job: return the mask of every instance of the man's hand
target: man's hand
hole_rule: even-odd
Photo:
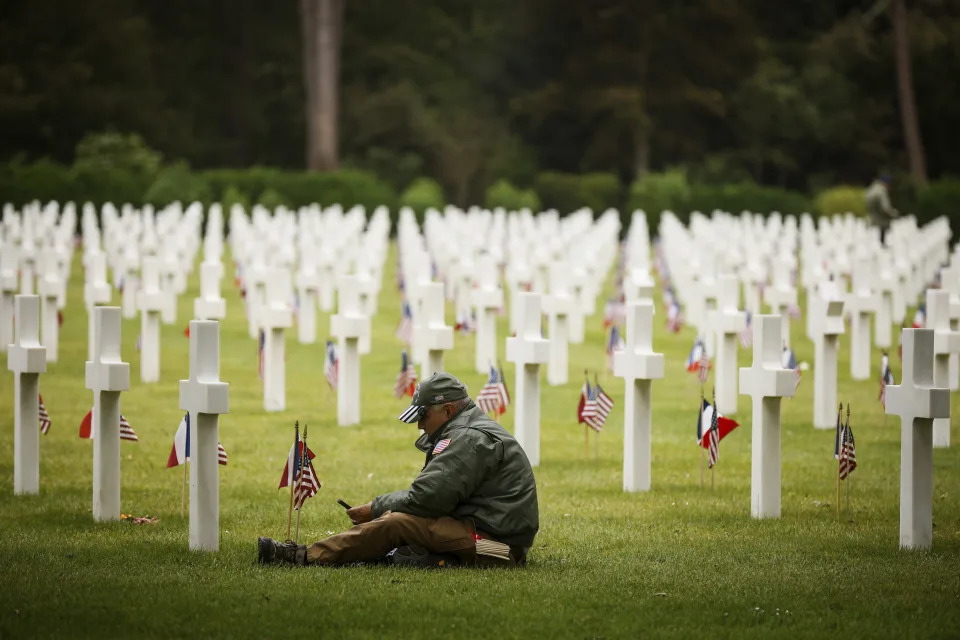
[[[371,503],[368,503],[351,508],[346,512],[352,523],[356,525],[369,522],[373,519],[372,514],[372,508]]]

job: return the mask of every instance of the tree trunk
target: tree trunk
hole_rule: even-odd
[[[306,152],[307,168],[312,171],[326,171],[335,169],[339,166],[338,145],[339,68],[343,17],[343,0],[300,0],[303,52],[304,83],[306,91]]]
[[[912,77],[909,41],[907,29],[907,15],[905,0],[892,0],[892,20],[894,29],[895,51],[898,90],[903,132],[911,175],[919,186],[925,186],[928,181],[922,140],[917,117]]]

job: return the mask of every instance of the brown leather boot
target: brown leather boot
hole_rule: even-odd
[[[267,537],[258,537],[258,562],[261,564],[284,563],[288,563],[304,567],[307,563],[306,556],[306,545],[298,545],[292,541],[280,542]]]

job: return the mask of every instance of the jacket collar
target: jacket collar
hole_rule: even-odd
[[[455,422],[467,412],[476,407],[475,403],[471,399],[466,405],[431,435],[424,433],[415,441],[415,446],[421,451],[426,453],[432,450],[436,443],[440,441],[453,427]]]

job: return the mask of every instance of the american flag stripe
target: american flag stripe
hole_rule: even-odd
[[[296,484],[294,492],[294,508],[298,510],[302,507],[306,499],[315,496],[321,486],[317,478],[309,457],[302,471],[299,475],[299,482]]]
[[[120,440],[138,441],[138,437],[123,414],[120,414]]]
[[[51,426],[51,421],[43,401],[42,396],[38,396],[39,402],[38,407],[39,427],[42,434],[46,436]]]
[[[228,457],[226,451],[222,445],[218,440],[218,464],[223,465],[228,465]]]
[[[446,449],[449,445],[451,441],[450,439],[444,439],[437,443],[433,450],[433,455],[437,455]]]

